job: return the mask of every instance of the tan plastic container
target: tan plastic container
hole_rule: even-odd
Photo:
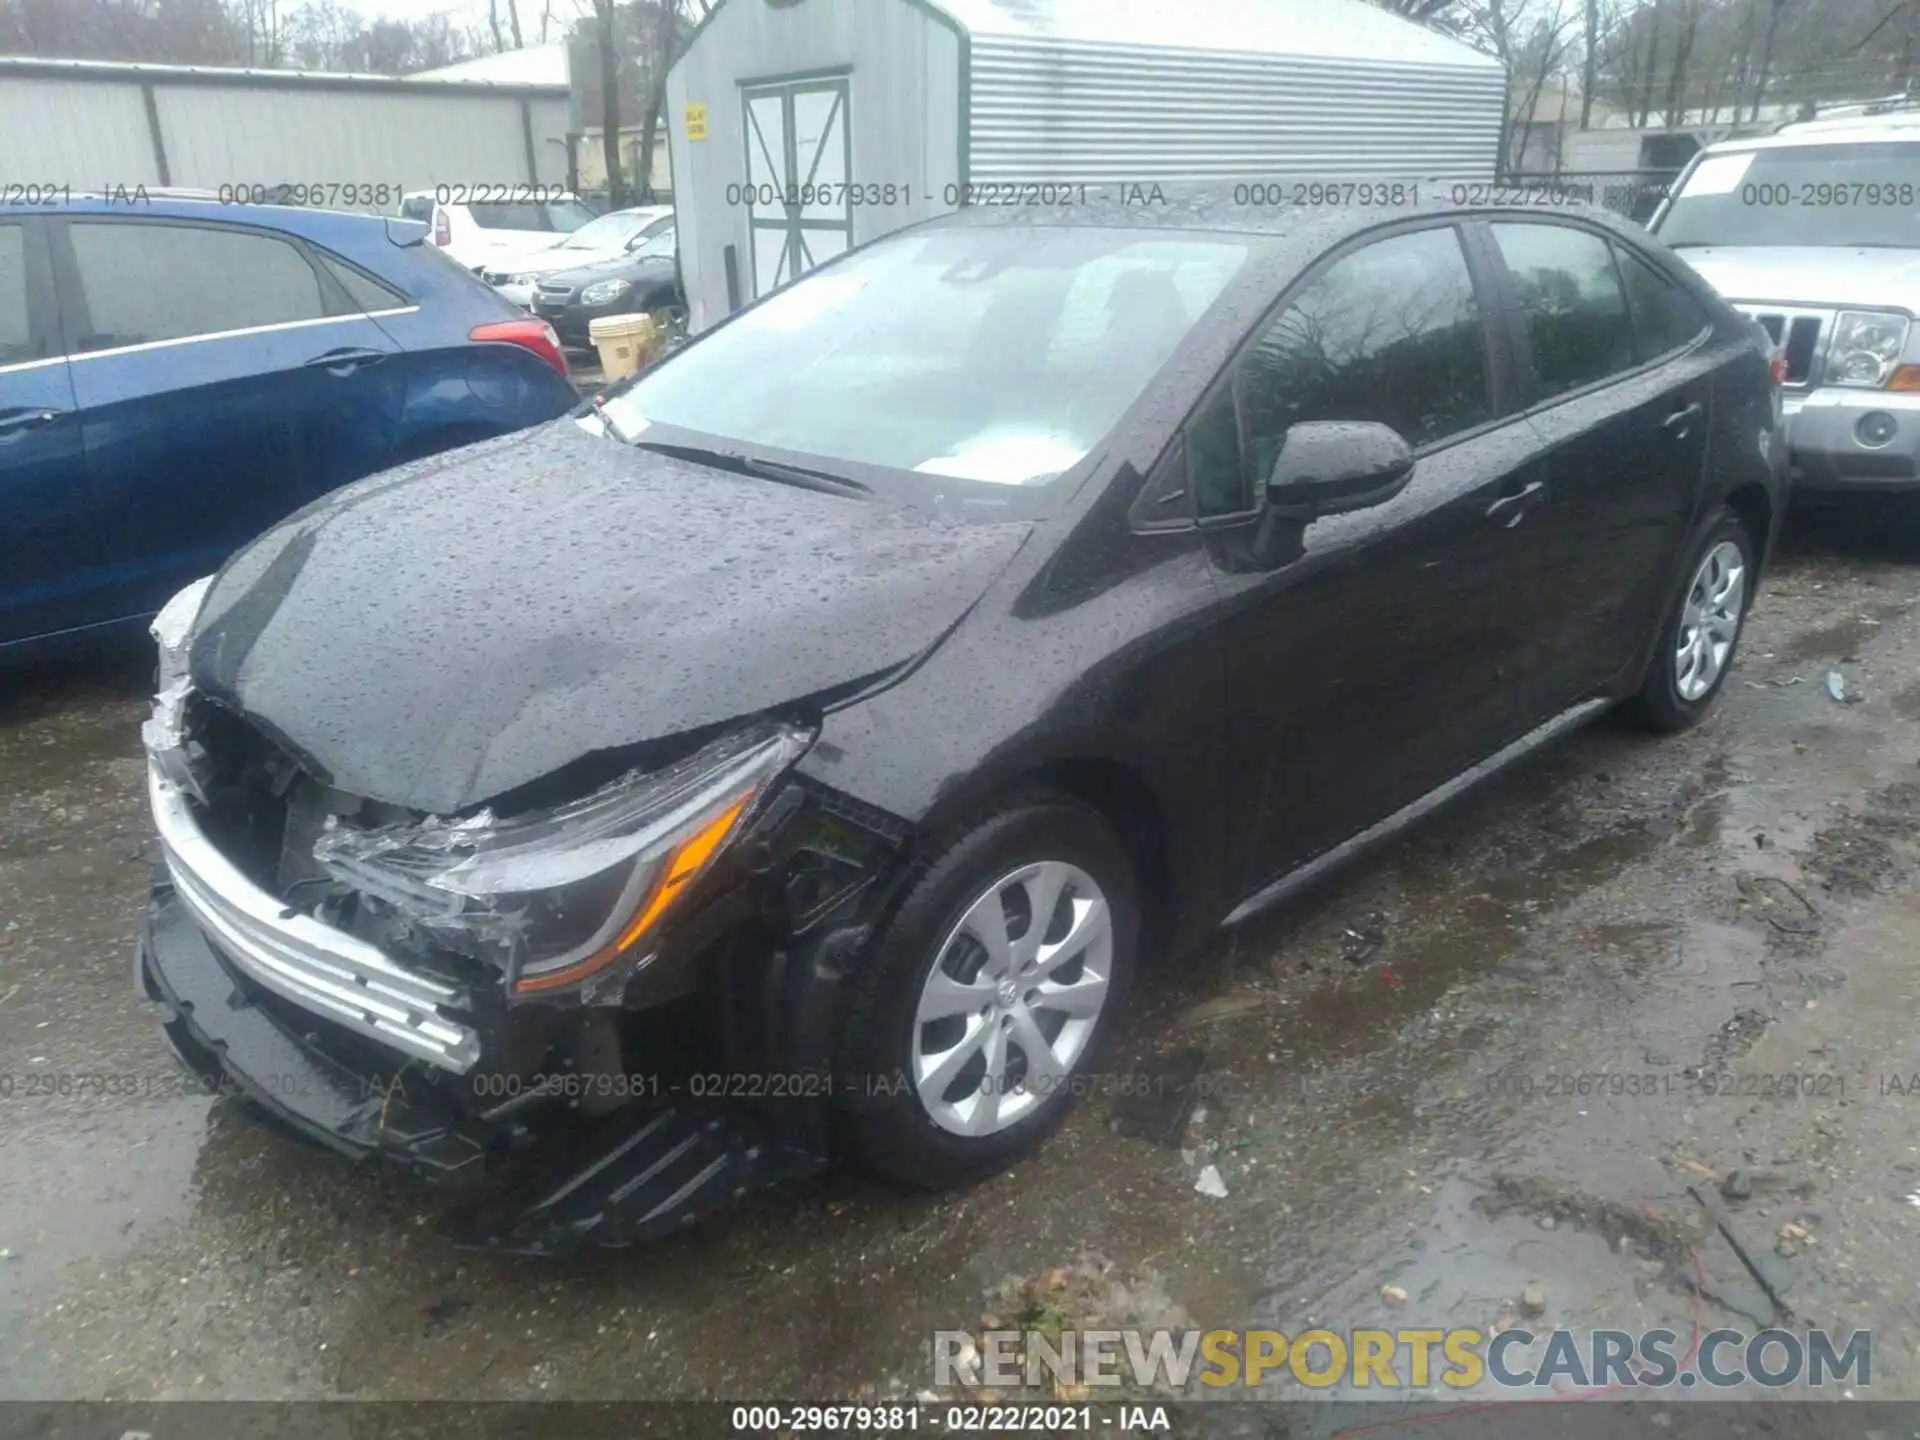
[[[639,314],[599,317],[589,323],[589,336],[599,356],[605,377],[609,382],[634,374],[646,356],[650,354],[656,344],[656,327],[651,315]]]

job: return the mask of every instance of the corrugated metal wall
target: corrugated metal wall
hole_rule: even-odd
[[[1378,64],[1312,57],[1209,54],[1001,36],[975,36],[972,49],[970,178],[974,181],[1128,182],[1230,179],[1494,178],[1506,81],[1499,69]]]
[[[668,77],[668,117],[681,261],[693,329],[701,329],[729,313],[724,250],[734,245],[743,293],[750,293],[749,210],[728,192],[746,182],[742,84],[822,71],[845,71],[848,76],[852,182],[898,186],[894,202],[853,206],[853,244],[951,208],[946,199],[959,178],[959,36],[928,11],[905,0],[814,0],[781,9],[754,0],[734,0],[719,7]],[[706,107],[707,139],[688,140],[684,120],[689,103]]]
[[[56,79],[10,75],[0,66],[0,178],[19,183],[65,184],[78,189],[140,185],[216,189],[224,185],[346,183],[429,189],[436,184],[565,182],[567,169],[565,96],[538,94],[515,94],[431,93],[423,81],[417,92],[279,83],[197,83],[173,79],[151,84],[153,109],[168,168],[162,176],[141,82],[87,75]],[[529,174],[528,124],[532,129],[533,174]]]
[[[62,185],[91,188],[110,185],[159,184],[160,176],[140,88],[136,85],[0,77],[0,180],[14,184]]]
[[[408,188],[469,182],[513,182],[527,180],[527,150],[519,104],[481,98],[281,91],[169,86],[155,91],[162,133],[175,183],[199,186],[292,182],[388,183]],[[564,151],[556,151],[564,179]]]

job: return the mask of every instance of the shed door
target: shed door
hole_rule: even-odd
[[[753,86],[742,91],[753,293],[756,299],[851,246],[849,81],[841,77]]]

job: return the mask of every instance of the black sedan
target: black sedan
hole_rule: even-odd
[[[670,1232],[747,1188],[845,1155],[911,1186],[961,1184],[1030,1152],[1090,1086],[1138,964],[1173,961],[1599,712],[1619,706],[1656,731],[1698,722],[1723,685],[1785,504],[1779,399],[1764,338],[1648,236],[1597,213],[1473,208],[1261,214],[1196,201],[1155,209],[961,213],[865,245],[732,317],[576,417],[366,480],[275,528],[158,619],[163,689],[145,738],[162,851],[139,970],[185,1060],[350,1156],[388,1155],[435,1174],[526,1174],[460,1214],[463,1237],[529,1251]]]
[[[565,346],[578,349],[590,347],[590,322],[601,317],[645,313],[663,314],[673,321],[683,323],[686,309],[678,273],[675,228],[670,225],[626,255],[539,277],[534,284],[531,311],[554,327]]]

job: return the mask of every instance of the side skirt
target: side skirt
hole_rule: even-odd
[[[1279,878],[1240,903],[1223,922],[1223,927],[1237,924],[1258,913],[1290,899],[1381,842],[1409,828],[1528,755],[1573,731],[1615,702],[1598,697],[1576,706],[1524,735],[1436,789]]]

